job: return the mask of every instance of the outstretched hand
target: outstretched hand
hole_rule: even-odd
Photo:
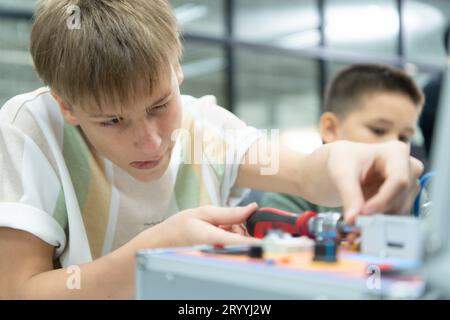
[[[418,180],[423,170],[423,164],[415,158],[410,157],[410,148],[405,143],[394,141],[369,146],[362,144],[346,142],[339,142],[329,149],[328,169],[340,196],[344,210],[345,221],[350,224],[354,223],[357,215],[366,215],[374,213],[399,214],[407,214],[411,208],[419,187]]]

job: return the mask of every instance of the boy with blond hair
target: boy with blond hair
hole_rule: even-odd
[[[0,113],[0,275],[0,298],[81,298],[112,299],[132,297],[134,290],[134,256],[139,249],[200,244],[222,244],[253,243],[255,239],[227,231],[243,223],[256,208],[254,204],[241,208],[233,208],[249,188],[292,193],[323,205],[344,205],[348,223],[359,214],[403,212],[410,205],[422,167],[419,161],[409,157],[407,145],[393,142],[375,146],[350,143],[328,144],[309,156],[273,147],[266,139],[226,110],[218,107],[212,97],[195,98],[181,95],[179,89],[184,77],[179,63],[181,51],[177,26],[171,9],[166,0],[42,0],[37,8],[31,34],[31,52],[37,72],[48,87],[10,99]],[[249,160],[262,146],[280,163],[279,169],[269,175],[260,175],[264,162]],[[68,286],[68,273],[75,271],[81,276],[79,286]],[[236,144],[228,132],[239,132]]]

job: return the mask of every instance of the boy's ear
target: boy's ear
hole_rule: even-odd
[[[180,87],[184,80],[184,74],[180,63],[177,63],[175,66],[175,71],[178,82],[178,84]]]
[[[74,114],[73,109],[70,105],[65,102],[64,102],[62,98],[53,93],[51,93],[53,97],[57,102],[60,108],[64,118],[67,123],[71,125],[75,126],[79,124],[78,120]]]
[[[334,113],[330,112],[324,112],[320,118],[320,122],[319,127],[320,134],[324,143],[329,143],[333,142],[337,140],[337,130],[339,122],[339,120]]]

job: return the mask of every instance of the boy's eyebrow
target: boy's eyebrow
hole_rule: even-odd
[[[381,123],[383,124],[391,125],[395,124],[391,121],[383,118],[379,118],[372,121],[373,122]]]
[[[115,118],[120,117],[120,115],[114,114],[96,114],[88,116],[91,118]],[[163,102],[167,99],[172,95],[172,90],[170,90],[170,91],[163,95],[162,98],[161,98],[151,105],[151,106],[155,106]],[[149,108],[148,106],[147,108]]]
[[[372,122],[382,123],[381,124],[391,125],[391,126],[395,124],[391,121],[387,119],[381,118],[377,119]],[[404,130],[407,131],[410,133],[414,133],[415,131],[415,129],[411,127],[408,127]]]

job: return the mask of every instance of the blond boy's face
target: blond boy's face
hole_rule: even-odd
[[[329,113],[324,114],[321,119],[321,132],[323,140],[327,143],[339,140],[347,140],[365,143],[378,143],[393,140],[398,140],[409,144],[414,134],[420,110],[407,96],[399,93],[384,92],[382,93],[374,93],[361,97],[360,106],[356,108],[346,116],[340,119]]]
[[[61,106],[66,121],[73,125],[79,125],[88,140],[97,151],[140,182],[147,182],[157,180],[164,174],[168,167],[175,142],[171,135],[181,126],[182,114],[181,98],[179,88],[183,78],[181,68],[175,68],[169,77],[161,82],[160,86],[154,90],[152,97],[143,97],[131,108],[124,108],[126,114],[116,115],[114,110],[103,110],[103,114],[88,113],[78,108],[65,109]]]

